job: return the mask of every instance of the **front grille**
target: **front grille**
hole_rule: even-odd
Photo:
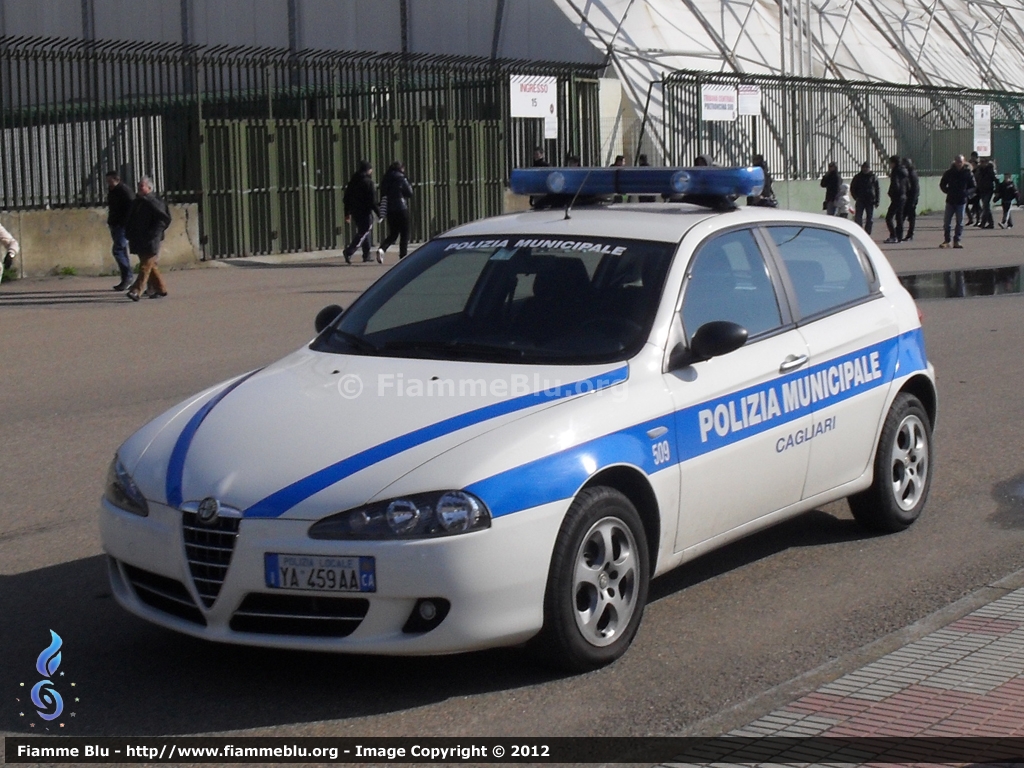
[[[206,621],[184,584],[176,580],[153,573],[123,563],[124,571],[136,595],[140,601],[153,608],[193,623],[205,626]]]
[[[201,524],[195,512],[183,512],[183,530],[186,554],[190,570],[196,590],[205,606],[211,607],[219,594],[228,570],[238,533],[240,519],[232,517],[219,517],[210,524]]]
[[[369,602],[366,598],[347,598],[280,594],[250,593],[244,600],[231,619],[230,628],[236,631],[263,634],[329,637],[345,637],[354,632],[368,612]]]

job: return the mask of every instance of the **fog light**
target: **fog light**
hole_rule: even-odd
[[[402,631],[407,634],[415,634],[428,632],[440,625],[447,615],[450,609],[450,602],[442,598],[431,597],[433,598],[420,598],[416,603]]]

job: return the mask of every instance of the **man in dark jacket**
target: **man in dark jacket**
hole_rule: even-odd
[[[995,228],[991,208],[991,202],[997,183],[997,177],[996,170],[989,157],[984,157],[980,159],[978,167],[975,173],[977,192],[981,213],[974,225],[990,229]]]
[[[962,248],[961,240],[963,229],[963,221],[966,204],[975,192],[974,176],[963,155],[958,155],[951,166],[943,175],[940,180],[940,189],[946,196],[943,225],[944,241],[939,245],[942,249],[950,246],[950,233],[952,218],[956,217],[956,224],[953,243],[953,248]]]
[[[823,208],[829,216],[834,216],[836,213],[836,204],[842,182],[842,178],[838,171],[836,162],[830,162],[826,174],[821,178],[820,186],[826,189]]]
[[[903,158],[903,165],[907,173],[908,184],[905,211],[905,218],[907,226],[907,232],[903,240],[912,242],[915,229],[916,219],[916,209],[919,203],[920,189],[919,177],[915,168],[913,162],[910,158]]]
[[[131,205],[125,227],[125,231],[131,252],[137,254],[140,260],[139,274],[135,282],[129,289],[127,295],[133,301],[139,301],[141,295],[149,289],[149,298],[160,298],[167,295],[166,285],[157,265],[160,247],[164,237],[164,233],[172,219],[165,203],[153,194],[153,181],[148,177],[142,177],[138,183],[138,194]]]
[[[405,174],[404,165],[399,161],[393,161],[380,184],[381,201],[380,210],[381,216],[386,216],[389,234],[377,250],[377,262],[383,264],[385,252],[395,241],[399,241],[399,259],[403,259],[407,255],[410,229],[410,214],[407,201],[413,196],[413,189]]]
[[[356,232],[352,240],[343,251],[346,263],[351,264],[351,257],[358,248],[362,248],[364,262],[371,262],[372,231],[373,217],[379,214],[376,201],[376,190],[372,177],[373,168],[369,161],[361,160],[356,171],[346,186],[343,201],[346,222],[355,223]]]
[[[135,196],[131,189],[124,183],[116,171],[109,171],[106,175],[108,190],[107,200],[108,214],[107,222],[113,243],[112,253],[120,272],[120,282],[112,288],[117,291],[125,291],[132,283],[132,274],[125,228],[131,206]]]
[[[907,173],[901,162],[899,156],[894,155],[889,158],[889,176],[890,182],[888,192],[890,203],[886,216],[886,222],[889,233],[889,237],[883,242],[887,243],[897,243],[902,242],[905,210],[907,197],[908,185]]]
[[[866,233],[870,235],[873,227],[873,212],[880,202],[880,189],[877,177],[871,169],[869,162],[864,162],[859,173],[852,178],[849,192],[855,203],[855,220],[858,226],[863,227]]]

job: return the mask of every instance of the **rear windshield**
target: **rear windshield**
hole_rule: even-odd
[[[314,349],[335,353],[532,363],[583,364],[627,359],[640,350],[649,335],[675,244],[633,240],[579,237],[520,236],[440,239],[428,243],[395,267],[367,291],[312,344]]]

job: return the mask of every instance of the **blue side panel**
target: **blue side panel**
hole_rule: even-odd
[[[497,517],[570,497],[597,471],[613,465],[631,465],[639,468],[648,475],[677,463],[671,455],[671,447],[674,443],[670,432],[653,440],[646,435],[649,429],[670,425],[673,417],[670,413],[659,419],[605,436],[503,472],[469,486],[466,490],[480,497],[488,506],[493,516]],[[667,453],[658,454],[658,460],[662,463],[655,465],[656,455],[652,448],[655,443],[668,444]]]
[[[616,385],[628,378],[628,366],[622,367],[594,377],[551,389],[539,391],[464,413],[389,440],[335,463],[292,484],[255,503],[244,512],[244,517],[275,518],[324,489],[361,470],[432,440],[491,419],[543,404]]]
[[[903,376],[913,372],[927,368],[927,358],[924,339],[923,330],[919,328],[913,331],[903,334],[899,338],[899,360],[896,375]]]
[[[634,465],[649,475],[794,420],[877,387],[889,385],[897,374],[901,376],[926,367],[922,333],[919,329],[814,366],[680,411],[588,442],[483,479],[466,488],[486,502],[494,518],[571,497],[596,472],[611,465]],[[646,434],[649,429],[671,425],[675,430],[651,440]],[[670,456],[652,449],[655,445],[667,440],[672,449]]]
[[[215,406],[236,388],[247,380],[258,371],[253,371],[232,383],[211,399],[196,412],[182,430],[172,450],[167,471],[165,492],[168,505],[175,508],[179,507],[183,500],[182,495],[182,486],[185,461],[188,450],[195,435],[202,423]]]
[[[804,417],[811,413],[891,382],[896,374],[898,350],[902,343],[899,338],[892,338],[857,351],[725,396],[677,411],[677,428],[679,432],[679,460],[684,461]]]

